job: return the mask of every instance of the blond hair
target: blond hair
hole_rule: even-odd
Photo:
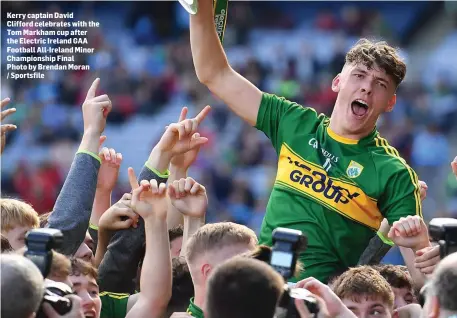
[[[365,39],[360,39],[349,51],[346,55],[345,62],[348,64],[362,64],[370,69],[375,64],[386,72],[394,81],[397,87],[402,82],[406,74],[406,65],[399,56],[398,50],[388,45],[386,41],[375,42]]]
[[[331,283],[331,287],[335,294],[341,299],[349,299],[356,302],[360,302],[363,299],[374,299],[381,300],[391,308],[394,306],[394,294],[389,284],[383,276],[376,270],[370,266],[358,266],[360,267],[351,268],[338,277]]]
[[[219,222],[221,223],[207,224],[203,226],[188,240],[187,251],[187,256],[186,254],[187,261],[192,262],[196,257],[198,255],[205,252],[217,250],[226,246],[241,244],[251,245],[253,246],[257,245],[257,238],[254,232],[246,226],[230,222]]]
[[[32,206],[26,203],[16,199],[0,199],[1,217],[1,232],[7,232],[18,226],[29,226],[33,228],[38,228],[40,222],[39,221],[38,213],[34,210]]]

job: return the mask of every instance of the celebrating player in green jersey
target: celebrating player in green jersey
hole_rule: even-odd
[[[308,249],[300,256],[306,270],[304,276],[313,276],[324,282],[333,274],[357,263],[362,253],[378,229],[383,218],[387,218],[390,224],[407,215],[421,214],[420,192],[416,174],[376,130],[376,121],[382,113],[392,111],[396,101],[396,90],[406,74],[406,66],[400,59],[395,49],[382,42],[375,43],[362,39],[347,53],[345,66],[332,82],[332,90],[338,94],[331,118],[318,114],[311,108],[305,107],[276,96],[264,93],[230,67],[216,32],[213,19],[212,0],[199,0],[199,13],[191,16],[190,25],[191,46],[195,68],[199,80],[221,99],[240,117],[263,132],[269,137],[279,156],[277,177],[268,205],[260,236],[260,243],[271,244],[271,234],[273,229],[279,226],[302,230],[308,237]]]

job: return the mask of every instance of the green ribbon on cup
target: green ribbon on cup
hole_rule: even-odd
[[[223,41],[226,25],[227,20],[228,0],[213,0],[214,14],[214,20],[216,28],[217,33],[221,43],[223,43]]]

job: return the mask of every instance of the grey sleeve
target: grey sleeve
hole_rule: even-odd
[[[136,285],[134,281],[137,275],[138,265],[144,255],[144,251],[143,247],[145,240],[145,232],[143,219],[139,217],[138,228],[130,228],[116,232],[109,243],[107,251],[98,269],[99,286],[101,291],[107,291],[117,293],[123,293],[134,294]],[[159,176],[148,168],[144,166],[138,178],[139,181],[155,179],[160,183],[167,183],[167,178]]]
[[[47,227],[61,230],[64,236],[64,241],[62,246],[58,251],[66,255],[72,255],[76,252],[83,241],[88,227],[96,190],[97,179],[100,166],[100,162],[89,154],[85,153],[77,153],[74,159],[69,172],[55,204],[54,209],[49,218]]]
[[[374,265],[379,264],[383,257],[388,253],[392,246],[386,243],[376,234],[370,241],[368,245],[362,254],[357,265]]]

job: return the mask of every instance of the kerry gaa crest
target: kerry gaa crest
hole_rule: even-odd
[[[358,177],[361,173],[364,167],[360,164],[354,161],[351,161],[346,171],[348,177],[350,178],[354,178]]]

